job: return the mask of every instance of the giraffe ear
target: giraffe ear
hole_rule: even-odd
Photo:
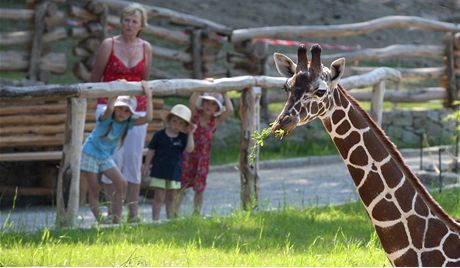
[[[345,68],[345,58],[339,58],[331,63],[330,69],[331,71],[331,84],[332,84],[331,88],[335,88],[336,87],[344,72]]]
[[[288,78],[292,77],[295,73],[296,67],[297,66],[290,58],[283,54],[279,53],[274,53],[274,59],[276,67],[279,73],[283,76]]]

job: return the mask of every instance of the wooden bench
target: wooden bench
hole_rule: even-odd
[[[18,100],[10,101],[0,100],[0,163],[31,162],[51,162],[55,165],[40,165],[51,167],[57,169],[62,155],[62,148],[64,141],[64,136],[66,116],[66,100],[48,99]],[[24,196],[55,196],[55,181],[57,177],[52,179],[54,183],[45,183],[48,185],[39,185],[32,187],[22,187],[20,182],[15,185],[5,185],[2,181],[2,176],[0,173],[0,194]],[[161,118],[168,111],[164,109],[164,99],[153,99],[154,113],[154,118],[148,127],[148,133],[145,142],[148,143],[156,130],[161,129],[163,125]],[[85,126],[85,137],[91,132],[95,125],[95,118],[96,100],[88,100],[87,111]],[[55,173],[41,170],[40,174]],[[26,178],[18,178],[19,181]]]

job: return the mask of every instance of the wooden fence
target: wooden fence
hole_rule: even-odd
[[[86,98],[93,98],[105,96],[128,95],[138,95],[143,91],[139,82],[119,82],[115,81],[106,83],[87,83],[72,85],[45,85],[26,87],[0,86],[0,101],[10,101],[24,99],[28,99],[32,101],[37,98],[45,97],[52,93],[60,98],[67,100],[65,119],[65,138],[62,152],[57,154],[61,156],[61,160],[57,184],[57,221],[59,226],[73,226],[79,205],[80,176],[79,171],[81,152],[81,146],[83,141],[87,106]],[[278,77],[256,76],[244,76],[240,77],[218,79],[214,81],[187,79],[157,80],[148,82],[155,96],[173,95],[183,93],[211,91],[218,92],[224,92],[233,90],[242,91],[240,111],[241,118],[240,145],[241,196],[243,208],[248,208],[257,203],[258,173],[257,160],[253,163],[249,163],[249,156],[254,143],[251,136],[254,131],[259,129],[259,104],[260,88],[282,87],[286,79]],[[377,104],[382,102],[384,80],[399,80],[400,76],[399,72],[388,68],[383,68],[357,77],[351,77],[342,81],[343,85],[350,88],[375,85],[380,99],[376,98]],[[20,154],[0,154],[0,161],[21,158]]]
[[[460,98],[460,25],[416,17],[400,16],[391,16],[358,23],[324,26],[283,26],[240,29],[233,30],[231,39],[237,53],[230,57],[230,62],[236,63],[238,67],[254,74],[271,74],[275,73],[273,58],[267,44],[260,43],[261,38],[300,40],[304,38],[315,39],[339,37],[343,40],[350,37],[368,34],[378,31],[396,29],[401,32],[407,33],[416,29],[420,31],[433,31],[445,33],[445,37],[435,44],[386,44],[385,39],[380,43],[387,46],[379,48],[363,48],[352,51],[343,51],[333,54],[328,54],[328,50],[323,51],[322,60],[326,64],[339,57],[345,57],[348,64],[359,61],[361,66],[346,67],[353,74],[359,74],[376,68],[363,65],[367,61],[379,60],[379,66],[394,66],[391,60],[410,58],[419,60],[428,59],[433,62],[434,66],[419,68],[397,68],[402,74],[401,82],[408,82],[434,80],[434,83],[438,85],[433,87],[413,86],[407,91],[387,89],[385,96],[385,101],[400,102],[424,102],[432,100],[443,100],[446,106],[451,106],[453,101]],[[267,102],[280,100],[283,96],[274,94],[268,98]],[[369,100],[367,95],[357,95],[358,100]],[[295,54],[290,54],[291,58],[296,58]]]

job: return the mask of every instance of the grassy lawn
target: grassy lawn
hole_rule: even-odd
[[[0,265],[5,266],[390,266],[361,203],[355,202],[346,205],[298,210],[287,208],[279,211],[265,212],[235,212],[231,217],[191,218],[178,219],[164,224],[149,224],[133,226],[125,225],[113,228],[94,228],[89,230],[43,231],[30,234],[0,232]],[[460,217],[460,188],[434,194],[439,203],[454,217]]]

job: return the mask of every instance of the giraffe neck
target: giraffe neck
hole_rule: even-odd
[[[371,120],[369,116],[345,90],[339,86],[334,91],[332,102],[332,109],[320,118],[339,151],[352,177],[362,202],[374,226],[389,260],[393,265],[402,266],[443,266],[451,264],[460,265],[460,224],[449,217],[433,199],[426,189],[408,167],[395,147],[378,126]]]

